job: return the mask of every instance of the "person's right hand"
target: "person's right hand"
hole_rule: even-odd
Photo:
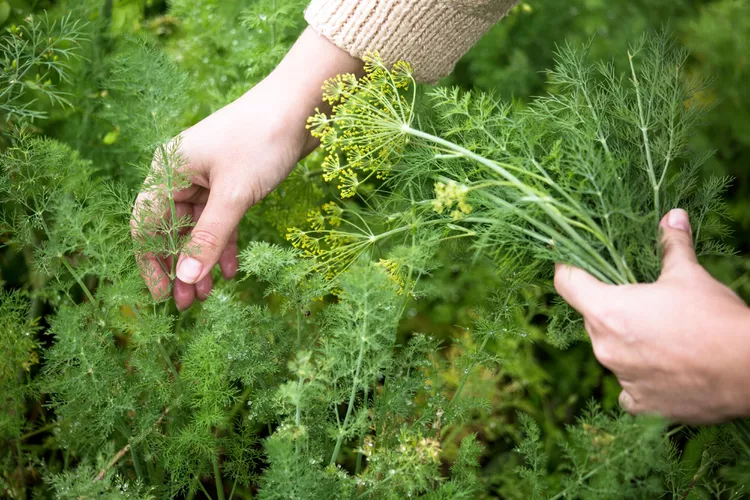
[[[747,382],[750,377],[750,309],[734,292],[711,276],[699,263],[694,251],[688,214],[684,210],[676,209],[669,212],[661,222],[664,249],[662,273],[655,283],[613,286],[603,283],[581,269],[558,264],[555,273],[555,288],[566,301],[581,313],[597,359],[616,375],[623,389],[620,395],[621,406],[631,414],[656,413],[677,422],[692,424],[710,424],[750,415],[750,388]]]
[[[288,175],[299,159],[311,151],[316,145],[305,128],[307,118],[321,102],[321,85],[328,78],[340,73],[360,71],[363,64],[308,28],[275,71],[242,97],[182,133],[176,143],[183,161],[180,170],[190,176],[192,186],[173,192],[178,219],[190,215],[195,224],[191,231],[189,242],[178,259],[173,290],[176,305],[181,310],[188,308],[195,299],[204,300],[213,289],[211,270],[218,263],[225,279],[233,278],[238,268],[237,228],[242,217],[251,206],[262,199]],[[144,279],[155,298],[163,298],[169,290],[170,279],[152,253],[139,257]],[[136,199],[133,221],[141,219],[154,193],[145,189]],[[134,221],[133,237],[138,237],[136,225]],[[155,166],[161,163],[157,152]],[[168,270],[172,262],[163,262]]]

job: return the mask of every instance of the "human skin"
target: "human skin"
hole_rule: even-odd
[[[184,252],[179,255],[173,289],[174,300],[179,310],[186,310],[196,299],[204,300],[213,288],[211,271],[218,262],[224,278],[232,279],[238,271],[237,229],[240,221],[248,209],[264,197],[286,178],[299,160],[311,152],[317,145],[306,129],[306,118],[312,115],[316,107],[323,107],[321,86],[326,79],[342,73],[361,74],[363,63],[308,28],[270,75],[237,100],[178,135],[179,154],[184,162],[179,171],[190,172],[191,187],[173,192],[178,217],[191,216],[195,224]],[[162,298],[169,293],[170,281],[152,253],[139,257],[144,278],[155,298]],[[133,220],[137,220],[153,195],[144,189],[136,200]],[[167,258],[166,267],[171,267],[171,261]]]
[[[555,275],[555,287],[559,294],[582,315],[597,359],[616,375],[623,389],[619,398],[621,406],[632,414],[650,413],[659,414],[674,421],[691,424],[710,424],[750,415],[750,310],[734,292],[716,280],[699,264],[694,251],[688,214],[684,210],[674,209],[661,220],[664,249],[662,273],[656,283],[616,286],[605,284],[579,268],[557,264]]]

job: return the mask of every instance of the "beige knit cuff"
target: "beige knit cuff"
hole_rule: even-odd
[[[312,28],[336,45],[359,59],[368,52],[378,51],[385,62],[391,64],[399,60],[405,60],[412,64],[417,79],[424,82],[434,83],[441,77],[449,74],[460,57],[494,24],[514,5],[514,0],[312,0],[305,12],[305,18]]]

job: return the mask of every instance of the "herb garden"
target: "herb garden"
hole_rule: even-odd
[[[744,498],[750,495],[750,425],[741,421],[706,427],[679,426],[655,417],[632,417],[618,408],[618,380],[595,360],[580,316],[553,292],[554,262],[571,263],[609,284],[653,282],[661,271],[659,220],[668,209],[680,206],[691,214],[696,251],[706,268],[745,299],[750,299],[750,89],[750,5],[741,0],[567,1],[541,0],[519,4],[460,61],[453,74],[436,86],[418,85],[406,60],[391,66],[370,53],[362,76],[341,75],[326,82],[320,93],[331,108],[311,115],[307,129],[322,144],[240,222],[240,275],[226,282],[215,269],[215,288],[207,299],[180,313],[171,299],[153,299],[141,276],[136,256],[148,252],[175,260],[189,239],[190,217],[131,215],[141,189],[174,206],[174,191],[189,182],[171,138],[250,89],[274,68],[304,28],[304,0],[0,0],[0,281],[0,496],[7,498],[590,498]]]

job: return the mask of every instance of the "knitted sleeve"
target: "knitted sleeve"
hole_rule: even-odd
[[[494,24],[502,18],[517,0],[312,0],[305,12],[305,18],[312,28],[335,44],[355,57],[361,57],[368,52],[377,51],[388,64],[402,59],[411,63],[418,79],[425,82],[434,82],[451,72],[458,59]]]

